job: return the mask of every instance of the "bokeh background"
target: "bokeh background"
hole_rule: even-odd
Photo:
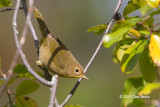
[[[95,50],[103,35],[96,35],[93,33],[87,33],[87,29],[91,27],[99,24],[103,24],[108,22],[112,16],[118,0],[44,0],[35,0],[35,4],[39,9],[42,13],[46,23],[51,32],[57,36],[71,51],[84,68],[85,67]],[[112,60],[112,56],[113,46],[110,48],[106,48],[102,47],[98,54],[89,68],[86,74],[89,80],[84,80],[80,85],[74,95],[68,103],[73,105],[78,104],[85,107],[119,107],[121,104],[121,100],[119,97],[123,91],[124,81],[129,77],[135,75],[140,75],[139,71],[135,70],[132,74],[126,75],[121,72],[119,64],[115,64]],[[0,55],[2,62],[2,69],[5,73],[8,70],[13,59],[16,49],[13,36],[12,23],[13,11],[0,13]],[[60,104],[63,101],[73,87],[77,80],[78,79],[71,79],[59,77],[57,97]],[[23,49],[29,62],[33,69],[37,71],[42,71],[36,66],[35,62],[38,58],[36,54],[36,49],[35,49],[33,40],[30,31]],[[41,85],[37,92],[27,95],[38,103],[39,107],[48,107],[50,92],[48,87]],[[19,36],[20,36],[24,27],[25,19],[24,13],[20,9],[18,17],[18,24]],[[18,85],[24,79],[18,79],[9,87],[11,91],[15,92]],[[4,93],[2,98],[0,98],[0,106],[4,105],[8,100],[8,96]],[[36,32],[40,39],[40,32],[38,28],[38,24],[33,16],[33,24],[35,28]],[[122,13],[128,0],[124,0],[119,12]],[[13,6],[15,5],[15,1],[13,1]],[[21,63],[20,59],[18,63]]]

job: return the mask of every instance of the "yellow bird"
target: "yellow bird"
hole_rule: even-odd
[[[65,45],[55,36],[51,33],[50,32],[47,27],[39,10],[35,7],[34,6],[33,11],[35,16],[39,24],[43,39],[42,37],[42,40],[40,42],[39,56],[39,60],[36,62],[37,64],[38,65],[46,68],[51,72],[63,77],[67,77],[72,78],[70,77],[79,78],[83,78],[88,79],[85,75],[83,68],[75,58]]]

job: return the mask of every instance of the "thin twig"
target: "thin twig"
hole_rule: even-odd
[[[10,68],[8,72],[7,73],[6,81],[4,83],[1,87],[0,90],[0,96],[1,98],[3,91],[4,93],[4,89],[6,88],[6,86],[11,78],[13,74],[13,69],[17,62],[19,55],[18,51],[17,51],[13,60]],[[13,19],[13,21],[16,21],[18,13],[18,10],[20,5],[20,1],[18,0],[17,1],[15,8]],[[17,33],[17,30],[15,30],[15,33]],[[17,23],[13,24],[16,25],[16,24]],[[22,43],[22,45],[23,45],[23,44]]]
[[[20,54],[22,60],[24,64],[28,70],[31,75],[32,75],[38,80],[45,85],[50,86],[52,86],[52,83],[51,82],[44,79],[37,74],[31,67],[26,59],[26,58],[20,46],[20,45],[17,35],[16,30],[17,32],[17,28],[18,27],[14,26],[16,22],[16,19],[13,23],[13,25],[14,37],[17,48]],[[25,29],[24,31],[27,32],[28,30],[28,24],[29,20],[31,20],[32,11],[33,5],[33,0],[29,0],[29,13],[28,13],[26,22]],[[22,33],[25,34],[26,36],[26,33]]]
[[[54,84],[51,88],[51,93],[50,96],[51,94],[50,99],[49,106],[47,107],[54,107],[55,103],[56,93],[58,82],[58,75],[54,75],[56,76],[52,77],[52,82],[53,80]]]
[[[59,103],[58,102],[57,98],[55,98],[55,105],[56,107],[60,107]]]
[[[11,11],[11,10],[15,10],[15,8],[5,8],[7,9],[0,10],[0,12]],[[21,9],[23,9],[23,7],[18,8]]]
[[[140,22],[137,23],[143,26],[143,27],[147,29],[150,33],[151,35],[152,33],[152,27],[151,29],[147,27],[147,26],[142,23],[151,17],[149,16],[146,17]]]
[[[37,38],[37,36],[31,21],[28,22],[30,30],[32,34],[34,40],[35,46],[37,50],[38,56],[39,54],[39,42]],[[39,66],[44,72],[45,79],[49,81],[51,81],[52,77],[49,73],[47,69],[43,67]],[[21,0],[24,12],[27,17],[28,11],[26,3],[26,0]]]
[[[63,102],[62,101],[61,107],[63,107],[70,99],[73,95],[79,85],[82,80],[82,78],[80,78],[77,82],[73,88],[70,92],[69,94]],[[86,73],[89,67],[93,61],[100,49],[103,43],[103,40],[104,36],[103,36],[99,44],[98,45],[98,46],[95,51],[93,55],[88,63],[85,68],[84,71]],[[112,23],[116,14],[120,7],[122,3],[122,1],[120,0],[118,0],[118,3],[116,8],[114,12],[110,22],[104,34],[105,36],[107,34]]]
[[[37,36],[37,35],[32,24],[31,20],[29,20],[28,23],[29,24],[29,28],[33,37],[36,49],[37,49],[37,53],[39,54],[39,42]],[[26,16],[27,16],[28,12],[27,5],[26,4],[26,0],[21,0],[22,6],[23,6],[23,10]]]
[[[12,105],[13,103],[16,98],[16,94],[12,92],[9,90],[10,91],[10,95],[11,93],[14,97],[11,99]],[[8,101],[8,104],[7,102],[5,106],[6,106],[10,103]]]
[[[12,102],[10,94],[10,90],[6,87],[6,90],[9,100],[10,107],[12,107]]]

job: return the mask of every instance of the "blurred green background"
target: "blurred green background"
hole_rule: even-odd
[[[96,35],[92,33],[87,33],[87,29],[91,27],[99,24],[103,24],[108,22],[112,16],[118,0],[63,0],[36,0],[35,4],[39,9],[41,11],[47,25],[51,32],[57,36],[71,51],[84,68],[91,57],[102,37],[102,35]],[[89,68],[86,74],[89,80],[84,80],[80,85],[74,95],[71,99],[68,104],[78,104],[85,107],[119,107],[121,99],[118,97],[122,94],[123,90],[124,81],[131,75],[131,76],[140,74],[137,70],[133,73],[128,75],[125,75],[121,72],[119,64],[115,64],[112,60],[113,45],[112,48],[107,49],[107,48],[102,47],[97,56]],[[2,70],[6,72],[9,68],[14,56],[16,49],[13,36],[12,23],[13,11],[0,13],[0,56],[2,60]],[[57,97],[60,104],[64,100],[70,91],[73,87],[77,80],[78,79],[71,79],[59,77]],[[35,62],[38,58],[36,54],[36,50],[34,46],[33,40],[30,31],[23,49],[30,64],[36,72],[41,70],[36,66]],[[48,87],[41,85],[37,92],[27,95],[38,103],[39,107],[47,107],[49,102],[50,92]],[[21,36],[22,31],[24,27],[25,19],[24,13],[20,9],[18,17],[18,24],[19,36]],[[11,91],[15,92],[18,85],[23,79],[19,79],[9,87]],[[0,98],[0,106],[4,105],[8,100],[7,94],[3,94],[3,98]],[[33,24],[35,28],[36,32],[40,39],[40,32],[38,28],[38,24],[33,16]],[[121,13],[126,5],[127,4],[123,4],[119,11]],[[13,2],[13,6],[16,4]],[[21,62],[19,59],[19,63]]]

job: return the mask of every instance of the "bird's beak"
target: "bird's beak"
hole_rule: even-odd
[[[87,80],[90,80],[85,76],[80,77],[83,78]]]

